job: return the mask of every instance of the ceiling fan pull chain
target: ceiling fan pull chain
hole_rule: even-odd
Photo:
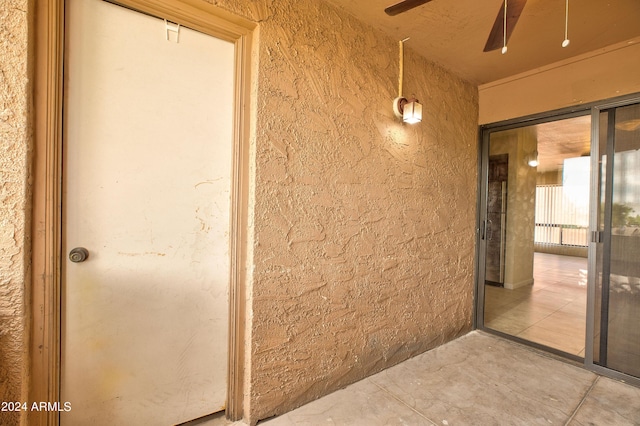
[[[565,17],[565,36],[562,45],[563,48],[567,47],[570,43],[570,41],[568,38],[568,20],[569,4],[569,0],[566,0]]]
[[[507,51],[507,45],[506,47],[507,39],[507,0],[505,0],[504,5],[504,12],[503,39],[503,43],[502,54],[505,54]]]

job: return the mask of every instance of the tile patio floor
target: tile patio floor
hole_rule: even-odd
[[[346,425],[379,426],[386,425],[570,425],[640,425],[640,389],[623,383],[599,376],[577,365],[560,360],[540,351],[479,331],[474,331],[462,337],[283,415],[260,422],[259,426]],[[200,423],[207,426],[229,424],[242,425],[242,422],[230,423],[221,419],[217,422]]]
[[[534,284],[513,290],[485,285],[485,327],[560,350],[581,357],[585,357],[585,343],[587,292],[587,258],[539,253],[534,254]]]

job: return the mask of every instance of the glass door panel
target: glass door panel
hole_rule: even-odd
[[[585,344],[587,263],[589,212],[591,116],[582,115],[490,132],[485,138],[483,173],[486,179],[483,188],[482,265],[480,276],[484,301],[481,320],[484,328],[507,334],[578,357],[584,357]]]
[[[608,109],[600,113],[599,148],[600,184],[598,189],[599,241],[596,248],[596,290],[594,324],[593,358],[595,364],[633,376],[640,377],[640,104]]]

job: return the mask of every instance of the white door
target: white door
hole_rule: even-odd
[[[61,413],[62,425],[174,425],[224,409],[227,383],[230,184],[232,148],[234,45],[186,28],[166,34],[165,21],[98,0],[71,0],[67,2],[64,125],[62,341],[62,402],[70,402],[71,411]],[[90,254],[84,262],[72,262],[67,255],[80,246]]]

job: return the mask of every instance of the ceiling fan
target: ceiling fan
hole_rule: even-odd
[[[505,42],[504,25],[505,20],[504,13],[505,6],[503,2],[492,28],[483,51],[487,52],[501,48]],[[506,22],[506,40],[508,40],[522,12],[527,0],[508,0]],[[394,16],[429,2],[432,0],[405,0],[384,9],[388,16]]]

